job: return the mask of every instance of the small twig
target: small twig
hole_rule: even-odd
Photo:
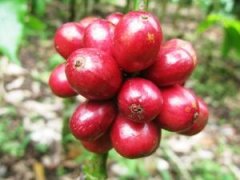
[[[162,144],[162,149],[164,153],[169,160],[176,168],[178,172],[178,173],[182,175],[182,179],[185,180],[190,180],[192,179],[191,176],[184,165],[180,160],[178,157],[173,151],[169,150],[169,148],[166,144]]]
[[[228,168],[233,174],[236,178],[236,179],[240,179],[240,171],[234,164],[230,164],[230,162],[227,166]]]

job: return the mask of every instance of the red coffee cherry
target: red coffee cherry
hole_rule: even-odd
[[[86,28],[93,22],[98,19],[100,18],[92,16],[87,16],[89,17],[86,17],[79,21],[78,24],[85,29]]]
[[[107,153],[111,148],[112,150],[112,145],[109,132],[106,133],[99,138],[94,141],[81,141],[83,146],[89,151],[95,153],[100,154]]]
[[[196,67],[197,63],[197,56],[196,52],[193,47],[191,43],[187,41],[180,39],[172,39],[164,43],[164,47],[167,49],[175,48],[179,49],[177,48],[181,48],[188,52],[192,58],[193,59],[194,67]]]
[[[112,24],[117,25],[123,16],[123,14],[118,12],[114,13],[113,13],[107,16],[106,19],[107,20],[112,23]]]
[[[118,106],[121,113],[129,119],[136,122],[142,122],[142,123],[151,121],[152,120],[160,113],[163,102],[161,93],[157,86],[152,83],[152,82],[142,78],[134,78],[127,80],[123,85],[119,93],[118,98]]]
[[[84,48],[74,52],[67,60],[66,68],[66,72],[67,78],[72,87],[80,94],[85,97],[92,100],[100,100],[112,98],[117,92],[121,86],[122,78],[120,70],[117,64],[112,57],[108,54],[98,49],[92,48]]]
[[[194,123],[190,128],[191,129],[184,130],[186,131],[181,132],[181,134],[191,136],[197,134],[203,130],[206,125],[208,121],[209,114],[207,104],[200,98],[198,98],[199,110],[199,115],[195,122]]]
[[[97,139],[105,133],[112,123],[116,116],[116,108],[114,104],[110,101],[88,101],[81,104],[79,105],[73,114],[70,120],[70,129],[72,133],[77,139],[85,141],[93,141]]]
[[[189,90],[184,88],[179,85],[178,85],[167,88],[165,88],[161,90],[163,99],[163,104],[162,109],[158,117],[157,116],[157,120],[161,128],[165,129],[169,131],[179,132],[189,128],[192,126],[198,117],[199,113],[198,101],[194,94]]]
[[[65,63],[57,66],[52,72],[50,76],[49,81],[48,83],[53,93],[57,96],[65,98],[66,97],[70,97],[75,96],[78,94],[74,90],[70,85],[66,77],[65,70]]]
[[[122,69],[127,72],[137,72],[143,70],[147,68],[153,64],[159,50],[162,39],[162,32],[160,24],[156,17],[151,14],[147,12],[138,11],[135,11],[125,14],[116,26],[115,30],[114,41],[114,47],[113,49],[115,58]]]
[[[72,52],[83,47],[83,40],[84,32],[84,28],[73,22],[69,22],[64,24],[57,30],[55,34],[54,41],[56,51],[66,59],[69,57]]]
[[[188,52],[181,48],[171,48],[165,49],[163,45],[158,55],[154,64],[149,68],[148,68],[144,74],[144,77],[152,81],[157,85],[160,87],[165,86],[167,86],[184,83],[191,74],[194,69],[194,63],[192,58]]]
[[[127,158],[138,158],[147,156],[153,153],[158,148],[160,141],[161,136],[161,132],[159,128],[156,126],[155,122],[141,123],[137,123],[130,121],[126,118],[123,116],[119,115],[115,121],[112,127],[111,132],[111,136],[112,144],[115,150],[121,155]]]
[[[98,19],[93,22],[86,28],[84,38],[84,44],[85,48],[97,48],[106,52],[110,54],[112,54],[112,48],[113,44],[112,44],[114,29],[115,28],[114,25],[106,20],[102,19]]]

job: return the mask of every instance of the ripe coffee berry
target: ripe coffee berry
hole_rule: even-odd
[[[110,54],[112,54],[112,42],[114,31],[114,25],[106,20],[100,19],[93,21],[85,30],[84,41],[84,46],[87,48],[97,48],[106,52]]]
[[[181,85],[177,85],[168,88],[162,89],[163,104],[162,109],[157,119],[158,122],[161,128],[171,131],[178,132],[183,131],[191,127],[194,123],[198,117],[199,113],[198,101],[194,94],[192,94],[192,92],[185,88],[180,86]]]
[[[164,46],[166,49],[177,48],[175,49],[181,48],[188,52],[192,58],[193,59],[194,67],[197,65],[197,56],[195,51],[191,43],[187,41],[180,39],[172,39],[170,40],[166,42],[165,42]]]
[[[85,97],[92,100],[100,100],[112,98],[116,94],[119,89],[121,85],[122,80],[122,76],[119,68],[117,64],[112,57],[108,54],[98,49],[92,48],[84,48],[74,52],[67,60],[66,68],[66,72],[67,78],[72,87],[80,94]]]
[[[115,25],[117,25],[123,16],[123,14],[118,12],[114,13],[113,13],[107,16],[106,19],[110,22]]]
[[[118,105],[120,112],[129,119],[136,122],[140,122],[142,123],[150,121],[154,119],[161,111],[162,104],[163,102],[161,93],[157,86],[152,83],[152,82],[142,78],[133,78],[128,80],[127,80],[123,85],[119,93],[118,98]]]
[[[51,74],[49,80],[49,85],[53,93],[57,96],[65,98],[67,97],[71,97],[77,95],[77,94],[70,85],[67,80],[65,72],[65,63],[63,64],[61,64],[56,67]]]
[[[112,145],[109,132],[107,132],[104,134],[99,138],[93,141],[81,141],[82,145],[89,151],[92,152],[99,154],[107,153],[111,148],[112,150]]]
[[[89,17],[83,18],[82,20],[78,22],[79,25],[85,29],[86,28],[93,22],[98,19],[100,18],[92,16],[91,16]]]
[[[147,70],[146,71],[144,77],[152,81],[157,85],[161,87],[163,86],[167,86],[177,84],[181,84],[185,82],[186,80],[191,74],[195,66],[194,62],[192,58],[188,52],[181,48],[169,47],[167,48],[163,45],[158,55],[154,64]]]
[[[137,72],[143,70],[147,68],[153,64],[159,50],[162,39],[162,32],[160,24],[158,20],[151,14],[146,12],[138,11],[135,11],[125,14],[116,26],[115,30],[114,41],[114,47],[113,49],[115,58],[122,69],[127,72]]]
[[[198,98],[199,111],[199,115],[198,117],[190,128],[182,132],[181,133],[181,134],[191,136],[197,134],[203,130],[207,123],[208,122],[208,118],[209,114],[207,106],[205,102],[200,98]]]
[[[69,57],[72,52],[83,47],[83,40],[84,32],[84,28],[80,26],[76,23],[71,22],[69,23],[63,24],[57,31],[54,38],[54,42],[56,51],[66,59]]]
[[[73,134],[77,139],[85,141],[93,141],[97,139],[105,133],[110,126],[116,116],[116,108],[114,104],[112,102],[108,101],[102,101],[104,102],[96,101],[98,102],[93,101],[89,101],[79,105],[73,114],[70,120],[70,129]]]
[[[155,122],[141,123],[137,123],[130,121],[126,118],[120,115],[116,118],[116,119],[111,130],[111,136],[112,144],[115,150],[121,155],[128,158],[138,158],[147,156],[151,154],[156,150],[159,145],[161,136],[161,132],[159,128],[156,126]]]

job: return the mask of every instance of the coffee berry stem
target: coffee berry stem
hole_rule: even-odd
[[[107,169],[106,165],[108,154],[109,153],[101,154],[97,154],[91,153],[84,163],[82,169],[82,175],[84,180],[103,180],[107,179]]]
[[[134,0],[134,10],[147,11],[148,10],[148,6],[149,0]]]

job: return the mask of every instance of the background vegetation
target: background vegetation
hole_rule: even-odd
[[[82,101],[81,96],[77,99],[63,100],[52,95],[47,84],[49,75],[52,69],[63,60],[54,50],[52,43],[55,30],[63,23],[69,21],[77,21],[86,16],[99,16],[104,17],[108,14],[115,11],[126,12],[134,8],[133,1],[129,0],[24,0],[0,0],[0,20],[1,24],[0,31],[0,179],[72,179],[80,174],[79,164],[85,163],[83,157],[89,156],[68,132],[66,126],[61,126],[63,120],[66,124],[76,104]],[[200,95],[204,97],[210,108],[210,115],[209,124],[202,134],[190,138],[164,132],[162,143],[157,152],[151,157],[138,160],[127,160],[119,156],[112,150],[107,164],[110,178],[133,179],[148,179],[152,178],[168,180],[173,179],[194,179],[199,180],[224,179],[240,179],[240,122],[240,94],[239,90],[240,84],[240,1],[233,0],[149,0],[149,10],[158,16],[161,22],[166,40],[177,37],[191,41],[196,49],[198,54],[199,64],[191,78],[187,83],[187,87],[194,89]]]

